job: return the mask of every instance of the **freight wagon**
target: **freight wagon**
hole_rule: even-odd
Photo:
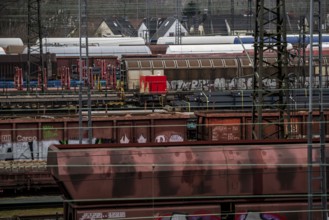
[[[251,61],[246,56],[217,54],[208,54],[189,56],[182,55],[178,56],[164,56],[143,58],[127,57],[121,60],[121,77],[125,84],[125,91],[139,90],[139,80],[141,75],[163,75],[167,77],[167,88],[168,92],[187,91],[213,91],[242,90],[253,89],[252,84],[253,74],[254,70]],[[296,77],[291,79],[293,87],[301,86],[301,80],[308,82],[307,77],[301,76],[296,72],[301,70],[298,68],[297,60],[293,60],[288,67],[288,74]],[[264,81],[264,85],[269,89],[276,88],[276,83],[274,79],[269,78]],[[329,72],[327,57],[324,57],[323,67],[325,80]],[[278,69],[267,65],[265,68],[266,71],[274,74]],[[267,63],[276,63],[276,58],[272,56],[266,58]],[[306,66],[304,71],[308,71]]]
[[[254,45],[252,44],[245,44],[241,45],[237,44],[222,44],[214,45],[209,44],[205,45],[170,45],[167,47],[166,54],[210,54],[214,53],[221,54],[242,54],[248,51],[253,51],[254,49]],[[288,52],[289,50],[293,49],[292,45],[288,43],[287,48]]]
[[[265,142],[261,141],[247,142],[242,141],[225,143],[211,142],[167,143],[138,145],[134,144],[124,145],[52,145],[48,153],[48,165],[51,173],[60,187],[65,198],[64,211],[65,218],[70,220],[119,218],[126,219],[164,219],[241,220],[251,219],[256,220],[307,220],[307,206],[308,190],[307,171],[307,143],[305,139],[298,141],[294,140]],[[314,219],[320,219],[321,210],[314,210]],[[320,187],[320,182],[313,182],[313,190],[318,191]],[[319,168],[313,167],[314,175],[318,176]],[[317,197],[313,204],[319,205],[321,197]],[[325,153],[329,153],[328,147]]]
[[[198,140],[213,141],[229,141],[252,140],[252,115],[250,111],[246,110],[246,111],[203,111],[194,112],[197,119],[197,130]],[[285,119],[285,129],[284,133],[290,138],[295,139],[306,139],[308,134],[307,128],[308,114],[304,111],[292,111],[290,113],[290,123],[288,123],[288,118]],[[276,140],[280,139],[279,134],[279,129],[276,124],[271,122],[279,122],[279,112],[263,111],[264,135],[268,139]],[[320,116],[319,112],[315,111],[313,113],[313,137],[319,137],[320,131],[319,132],[320,124]],[[325,122],[329,120],[328,115],[329,112],[325,114]],[[325,137],[329,137],[329,133],[326,129]],[[328,123],[324,123],[326,127],[328,127]]]
[[[14,83],[16,69],[19,68],[23,70],[22,72],[25,80],[26,80],[27,69],[28,55],[26,54],[21,54],[17,55],[4,55],[0,56],[0,74],[1,88],[11,88]],[[56,54],[44,54],[43,58],[44,62],[44,67],[47,67],[49,80],[50,79],[56,79],[55,74],[56,76],[57,68],[57,59],[55,55]],[[39,70],[34,66],[32,66],[31,71],[32,72],[36,72]],[[30,79],[37,79],[37,75],[35,75]],[[35,58],[32,58],[32,62],[35,62]]]
[[[5,55],[6,54],[5,50],[1,47],[0,48],[0,55]]]
[[[119,143],[123,144],[132,143],[169,142],[186,141],[192,138],[189,132],[190,121],[194,119],[193,115],[189,113],[166,113],[147,111],[143,111],[144,113],[130,111],[126,112],[122,112],[105,115],[92,117],[92,143]],[[70,144],[79,143],[79,121],[77,116],[73,117],[39,116],[41,117],[31,117],[0,120],[0,160],[46,160],[48,147],[52,144]],[[88,143],[87,119],[83,119],[83,124],[82,139],[83,143]]]
[[[0,47],[6,48],[6,47],[14,45],[17,46],[22,46],[24,45],[22,39],[20,38],[0,38]]]

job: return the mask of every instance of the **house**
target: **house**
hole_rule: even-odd
[[[227,27],[225,23],[225,19],[227,19],[227,16],[225,15],[209,15],[205,14],[204,13],[202,21],[201,19],[198,19],[202,22],[198,24],[194,24],[194,27],[198,26],[202,26],[204,34],[205,35],[228,35]]]
[[[144,18],[137,30],[138,34],[138,37],[142,37],[146,42],[150,42],[150,37],[154,35],[160,27],[162,23],[167,19],[164,18]]]
[[[132,26],[128,20],[122,17],[110,17],[112,18],[104,19],[98,27],[95,33],[95,36],[98,37],[119,36],[134,37],[137,37],[137,33],[136,29]]]
[[[172,17],[168,17],[161,25],[159,28],[151,38],[150,42],[156,42],[159,37],[164,37],[173,36],[171,37],[177,36],[176,30],[177,30],[177,25],[179,25],[178,27],[179,27],[181,34],[180,36],[185,36],[189,35],[188,31],[187,30],[181,23],[177,18]]]

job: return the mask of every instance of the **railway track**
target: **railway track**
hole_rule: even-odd
[[[108,111],[120,109],[127,109],[131,110],[138,109],[151,109],[162,108],[169,105],[174,111],[187,111],[217,109],[228,109],[232,110],[239,109],[251,109],[253,105],[253,92],[250,90],[233,90],[231,91],[216,91],[208,92],[204,91],[184,92],[169,92],[165,95],[141,94],[130,92],[126,92],[122,93],[118,92],[98,91],[92,93],[90,98],[92,111]],[[77,91],[64,92],[47,92],[43,93],[39,93],[15,92],[6,94],[0,96],[0,111],[1,115],[9,116],[16,115],[48,114],[57,115],[61,114],[70,115],[78,114],[80,104],[79,101],[80,97]],[[307,93],[303,90],[295,90],[287,101],[291,109],[297,110],[308,109],[309,99]],[[82,110],[86,111],[89,109],[87,93],[85,90],[82,97]],[[329,104],[329,90],[325,89],[323,95],[323,104],[326,108]],[[275,96],[269,97],[264,101],[264,105],[270,106],[277,101]],[[319,102],[319,91],[315,89],[313,102],[317,105]]]
[[[0,109],[2,113],[11,112],[14,110],[16,115],[22,112],[33,112],[37,111],[42,112],[58,112],[62,111],[69,112],[76,112],[78,109],[80,96],[76,93],[74,94],[34,94],[26,95],[4,96],[0,96]],[[101,94],[93,94],[90,99],[91,99],[91,103],[94,108],[98,108],[100,107],[105,109],[107,106],[118,105],[122,105],[123,103],[122,98],[117,95],[119,94],[113,93],[110,94],[105,93]],[[83,102],[82,103],[84,108],[88,107],[87,106],[87,95],[83,95],[82,98]]]
[[[78,92],[52,93],[48,92],[44,94],[40,93],[10,93],[0,96],[0,111],[1,115],[21,115],[44,114],[50,114],[54,115],[63,114],[78,114],[80,103],[79,104],[80,97]],[[105,92],[93,92],[90,98],[92,111],[107,111],[119,109],[129,109],[131,110],[139,108],[158,108],[162,106],[164,100],[160,100],[158,96],[139,96],[133,93]],[[87,92],[84,92],[81,98],[82,100],[82,110],[85,111],[89,110]]]
[[[59,191],[56,183],[47,170],[45,160],[12,160],[6,161],[4,160],[0,160],[0,196],[35,195],[41,195],[48,194],[58,195]]]
[[[0,220],[22,220],[22,219],[26,220],[30,219],[37,220],[59,220],[63,219],[63,199],[59,196],[32,196],[30,197],[9,197],[0,199]]]
[[[4,218],[0,218],[0,220],[63,220],[63,214],[62,214],[58,213],[60,214],[56,214],[40,215],[23,215]]]

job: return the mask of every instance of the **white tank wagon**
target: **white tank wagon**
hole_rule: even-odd
[[[113,37],[109,38],[103,37],[102,38],[98,37],[91,37],[89,38],[88,39],[88,45],[95,46],[109,46],[130,45],[145,45],[145,41],[143,38],[139,37]],[[44,46],[79,46],[80,44],[80,38],[44,38],[43,37],[42,42]],[[85,39],[82,39],[82,44],[85,44]]]
[[[7,47],[11,45],[19,46],[23,46],[24,44],[21,38],[0,38],[0,47],[6,48]]]
[[[181,44],[185,45],[202,44],[233,44],[236,37],[237,36],[221,36],[217,35],[219,36],[185,36],[181,37]],[[159,37],[157,44],[166,44],[168,45],[175,44],[175,37]]]
[[[1,47],[0,48],[0,55],[6,55],[6,54],[5,50]]]
[[[240,54],[248,52],[254,50],[254,45],[252,44],[218,44],[216,45],[168,45],[168,47],[166,51],[166,54],[214,54],[216,53],[221,54],[225,53],[232,54]],[[287,44],[287,50],[289,50],[293,49],[293,48],[292,44]]]
[[[112,56],[116,56],[120,58],[124,55],[148,55],[152,54],[151,51],[148,46],[144,45],[134,45],[130,46],[98,46],[100,47],[94,46],[89,46],[88,49],[88,53],[89,57],[97,57]],[[79,46],[69,46],[65,47],[44,47],[42,52],[47,53],[56,54],[56,57],[79,57],[80,55],[80,50]],[[82,53],[85,54],[85,48],[82,48]],[[27,53],[27,49],[25,49],[23,53]]]
[[[243,46],[242,45],[232,44],[220,44],[218,45],[169,45],[166,51],[166,54],[197,54],[224,53],[242,53],[246,50],[250,50],[254,48],[252,44],[247,44]]]

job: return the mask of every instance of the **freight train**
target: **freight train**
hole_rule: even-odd
[[[121,111],[95,114],[91,117],[92,129],[92,144],[109,143],[131,144],[167,142],[208,141],[227,141],[252,140],[252,115],[250,110],[240,111],[197,111],[193,113],[185,112],[169,112],[163,111],[159,112],[150,110],[132,111]],[[41,116],[39,117],[19,117],[11,119],[0,120],[0,160],[16,161],[25,160],[46,160],[48,147],[52,144],[76,144],[80,142],[78,116],[74,115],[69,116]],[[287,122],[284,131],[287,137],[295,139],[305,139],[307,136],[308,113],[304,111],[292,111],[291,116],[290,123]],[[264,125],[264,136],[270,139],[275,140],[279,139],[279,127],[274,123],[267,126]],[[265,124],[279,121],[279,112],[267,111],[263,115],[263,119]],[[320,116],[318,112],[314,111],[313,116],[313,129],[314,137],[318,137],[320,133],[318,123]],[[84,117],[82,126],[83,128],[81,136],[83,143],[89,143],[87,126],[88,120]],[[329,112],[324,112],[325,121],[329,121]],[[326,137],[329,137],[329,129],[325,129],[326,133]]]
[[[137,111],[126,111],[120,110],[100,113],[94,112],[91,119],[92,125],[92,138],[91,142],[96,147],[101,144],[111,143],[112,145],[119,144],[125,146],[161,143],[165,145],[171,143],[193,143],[199,141],[218,142],[223,143],[231,141],[252,141],[252,114],[248,111],[223,111],[219,112],[213,111],[201,111],[190,113],[145,110]],[[35,115],[35,116],[11,118],[6,117],[0,121],[0,180],[0,195],[14,192],[19,193],[42,189],[45,190],[54,188],[54,182],[45,169],[45,164],[48,158],[47,153],[50,145],[62,145],[70,149],[69,145],[79,144],[79,124],[78,116],[70,115],[63,116]],[[304,111],[291,112],[290,123],[286,122],[285,133],[289,138],[302,140],[306,138],[308,133],[307,128],[308,113]],[[279,139],[279,128],[275,124],[265,125],[264,134],[269,140],[274,141]],[[313,134],[316,139],[320,133],[318,122],[320,116],[318,112],[313,111]],[[268,123],[278,121],[278,112],[264,112],[263,117],[264,123]],[[82,144],[89,143],[87,124],[87,119],[83,117],[82,127]],[[324,121],[329,121],[329,112],[324,112]],[[329,137],[329,129],[326,129],[326,137]]]
[[[145,75],[162,76],[166,76],[167,91],[212,90],[227,90],[231,88],[242,89],[246,89],[251,88],[251,82],[253,74],[252,61],[244,54],[211,54],[172,55],[152,55],[148,54],[144,55],[124,56],[119,60],[116,56],[91,56],[89,60],[92,75],[108,82],[107,83],[116,86],[119,80],[123,84],[126,91],[138,91],[140,88],[140,76]],[[78,55],[69,57],[70,56],[56,57],[49,54],[47,60],[48,67],[47,80],[50,88],[52,80],[59,80],[63,79],[63,72],[71,79],[77,79],[78,73]],[[0,62],[1,72],[0,76],[3,86],[10,86],[13,82],[15,74],[15,66],[21,68],[25,78],[26,70],[27,66],[26,62],[27,57],[23,55],[18,55],[15,57],[0,57]],[[297,84],[302,82],[305,84],[298,86],[303,88],[307,84],[308,66],[300,66],[300,60],[292,56],[288,66],[288,74],[292,76],[298,76],[293,82]],[[323,61],[324,78],[328,77],[328,56],[324,55]],[[276,63],[275,57],[269,55],[267,59],[268,63]],[[271,78],[265,84],[269,86],[275,86],[275,83]],[[264,67],[270,71],[277,71],[269,66]],[[304,67],[304,75],[301,74]],[[324,84],[327,85],[327,79]]]
[[[90,58],[93,75],[99,77],[103,80],[107,80],[109,84],[116,85],[119,80],[123,83],[125,91],[138,91],[140,88],[140,75],[166,76],[167,91],[190,91],[197,90],[208,91],[238,89],[251,89],[252,85],[253,69],[251,61],[246,56],[240,55],[207,54],[203,56],[199,55],[175,56],[144,56],[124,57],[119,60],[114,57],[98,57]],[[78,57],[73,58],[57,58],[57,68],[55,63],[53,63],[53,79],[59,80],[62,76],[61,70],[67,69],[69,76],[73,79],[77,79],[78,69]],[[301,74],[302,67],[298,63],[298,59],[294,58],[289,64],[288,69],[288,74],[292,76],[299,76],[293,80],[295,85],[304,88],[307,83],[308,67],[304,67],[305,75]],[[324,55],[323,59],[324,69],[324,86],[327,87],[328,83],[328,57]],[[7,63],[3,65],[3,70],[7,70],[15,71],[13,67],[19,64],[18,61],[13,63]],[[13,82],[5,79],[13,79],[13,75],[3,73],[3,83]],[[265,84],[270,87],[275,87],[276,82],[272,79],[268,79]],[[268,57],[267,61],[272,63],[277,62],[275,58]],[[273,67],[264,67],[270,71],[276,71]],[[53,80],[49,80],[49,88]]]
[[[163,105],[180,106],[190,110],[190,106],[210,107],[208,106],[219,107],[223,94],[232,92],[229,98],[235,102],[236,98],[250,101],[250,95],[246,97],[253,88],[253,79],[254,71],[252,59],[243,51],[231,53],[217,51],[213,53],[210,51],[203,53],[192,51],[182,54],[154,54],[151,45],[125,45],[121,46],[90,46],[90,56],[88,60],[89,64],[82,63],[83,69],[82,82],[80,82],[79,47],[69,46],[48,47],[49,53],[44,54],[44,65],[48,70],[42,75],[39,69],[34,69],[29,81],[27,75],[27,54],[0,56],[0,86],[4,93],[9,94],[28,90],[37,91],[42,89],[49,90],[70,93],[74,93],[82,83],[89,85],[92,90],[105,93],[111,92],[117,93],[118,99],[112,102],[141,106]],[[291,91],[292,102],[299,106],[298,100],[295,96],[295,91],[299,90],[297,96],[302,96],[304,106],[305,94],[302,90],[309,86],[308,72],[308,56],[303,59],[295,54],[290,54],[287,72],[289,84]],[[328,88],[329,66],[329,54],[324,53],[322,67],[322,88]],[[263,80],[264,89],[275,89],[278,85],[275,79],[267,78]],[[267,64],[277,64],[275,52],[269,52],[265,55]],[[265,71],[274,76],[278,69],[270,65],[265,65]],[[314,71],[317,76],[320,70],[315,63]],[[314,87],[319,87],[319,81],[315,80]],[[177,45],[165,45],[166,48],[177,47]],[[228,45],[217,45],[221,47],[231,47]],[[191,47],[188,45],[182,45],[178,47]],[[129,100],[124,97],[134,97]],[[239,93],[241,97],[234,95]]]
[[[104,96],[110,92],[118,98],[113,103],[120,102],[124,105],[133,105],[139,107],[149,106],[153,103],[157,106],[171,105],[186,110],[220,108],[252,108],[253,75],[254,71],[252,61],[244,54],[202,54],[168,55],[123,56],[119,60],[116,56],[94,57],[89,57],[91,86],[94,95],[100,93]],[[45,58],[49,61],[53,74],[48,74],[51,80],[47,84],[49,93],[53,92],[69,94],[74,93],[78,90],[79,80],[78,57],[57,57],[53,54],[46,54]],[[289,103],[294,106],[307,108],[308,95],[305,91],[309,83],[308,76],[309,69],[306,61],[305,66],[301,65],[301,60],[296,57],[292,57],[287,68],[290,89]],[[21,66],[21,86],[17,87],[16,81],[8,80],[1,81],[3,94],[9,95],[20,89],[19,93],[24,95],[27,85],[23,78],[26,73],[23,69],[27,66],[26,60],[27,56],[19,56],[11,57],[3,57],[3,70],[15,71],[17,65]],[[322,77],[322,86],[325,98],[324,104],[328,104],[329,56],[323,56]],[[263,80],[264,88],[275,89],[277,85],[276,79],[268,78]],[[9,99],[2,102],[1,108],[8,110],[15,105]],[[39,88],[41,80],[29,81],[33,92]],[[265,61],[275,64],[276,60],[275,56],[269,54]],[[274,73],[278,70],[271,66],[265,66],[265,70],[269,73]],[[99,102],[94,104],[105,110],[107,102],[103,100],[101,106]],[[314,82],[314,93],[319,85],[318,77]],[[317,76],[319,68],[315,66],[314,71]],[[5,78],[11,75],[1,75]],[[40,103],[44,106],[50,103]],[[76,103],[67,103],[71,105]]]
[[[306,220],[308,211],[312,212],[313,219],[321,219],[321,210],[308,210],[307,200],[308,196],[308,167],[307,144],[306,140],[284,140],[268,142],[261,141],[220,143],[212,142],[197,142],[168,144],[120,145],[52,145],[48,153],[48,168],[60,187],[66,201],[64,205],[64,216],[68,219],[74,220],[83,219],[107,219],[116,217],[134,219],[198,219],[207,220],[211,219],[242,220]],[[313,181],[312,191],[320,191],[320,181]],[[319,176],[319,167],[313,166],[314,175]],[[314,197],[314,205],[319,205],[321,197]],[[320,157],[316,153],[313,157]],[[329,149],[325,150],[328,156]]]
[[[250,88],[253,71],[252,62],[246,55],[246,51],[252,52],[252,44],[239,45],[235,44],[205,45],[163,45],[162,49],[155,45],[145,45],[131,37],[122,42],[128,43],[123,45],[109,45],[126,38],[117,38],[116,42],[111,38],[99,41],[90,39],[90,43],[98,42],[98,46],[89,46],[89,78],[93,83],[97,80],[108,89],[124,88],[125,91],[139,91],[141,88],[140,75],[166,76],[166,82],[160,81],[161,86],[165,83],[168,89],[160,92],[173,91],[200,90],[204,91],[225,90],[232,88],[243,89]],[[46,81],[47,87],[60,87],[65,90],[76,86],[79,79],[79,50],[77,38],[62,39],[50,38],[45,40],[44,54],[44,65],[47,69],[46,77],[42,80]],[[17,87],[15,79],[19,79],[20,83],[19,89],[27,87],[27,57],[26,48],[22,55],[0,55],[0,84],[2,88],[8,88]],[[299,87],[304,88],[307,83],[308,66],[303,67],[297,55],[302,55],[302,53],[297,54],[293,52],[289,58],[289,75],[297,76],[294,80]],[[327,66],[328,48],[324,46],[323,51],[324,77],[328,76]],[[38,86],[41,74],[35,74],[31,76],[31,84]],[[274,53],[268,53],[268,62],[275,63]],[[276,83],[271,78],[264,84],[272,86]],[[21,69],[21,74],[17,76],[17,68]],[[202,47],[202,54],[197,48]],[[32,73],[41,72],[36,69]],[[310,49],[306,48],[306,52]]]

